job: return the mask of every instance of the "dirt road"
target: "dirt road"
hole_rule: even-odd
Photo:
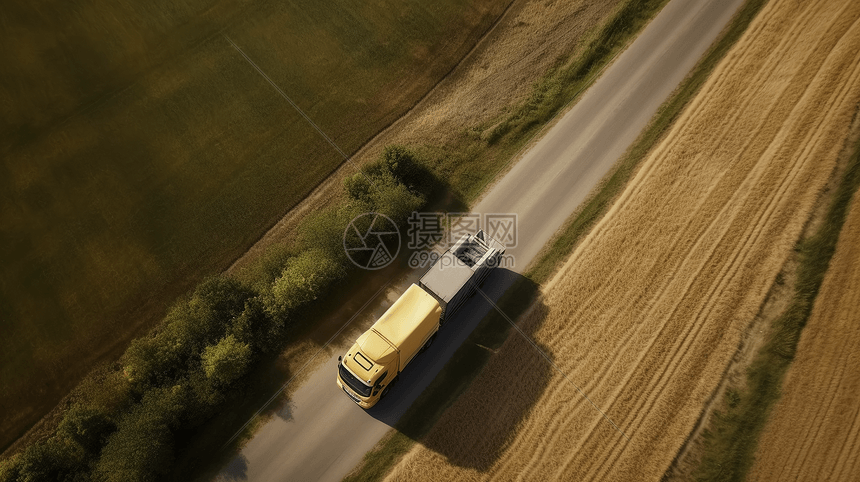
[[[851,481],[860,480],[860,372],[860,316],[857,311],[860,306],[860,197],[855,196],[854,200],[811,316],[801,336],[796,355],[782,388],[783,393],[773,412],[759,443],[756,460],[748,480],[810,480]]]
[[[810,1],[776,0],[766,6],[643,166],[612,209],[576,250],[561,272],[545,291],[544,304],[520,322],[554,361],[551,366],[520,336],[513,334],[480,376],[426,437],[391,473],[388,480],[659,480],[682,445],[738,346],[741,334],[758,310],[834,168],[860,98],[860,3],[831,0]]]
[[[499,294],[511,283],[514,272],[522,270],[635,138],[660,105],[694,65],[730,18],[740,0],[671,1],[633,44],[583,97],[556,125],[475,208],[476,212],[519,213],[520,238],[517,247],[509,250],[516,260],[515,271],[495,274],[486,284],[492,297]],[[279,478],[298,480],[338,480],[357,464],[429,383],[489,308],[486,303],[470,302],[458,315],[458,321],[444,330],[431,348],[411,365],[389,397],[368,413],[361,410],[339,391],[333,380],[338,352],[332,351],[329,358],[295,393],[282,415],[265,424],[221,475],[221,479],[273,480]],[[389,293],[394,298],[409,285],[401,283]],[[554,172],[553,182],[547,184],[541,176]],[[514,174],[525,169],[530,175]]]

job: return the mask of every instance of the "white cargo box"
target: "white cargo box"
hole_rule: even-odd
[[[419,280],[419,286],[436,298],[443,309],[441,321],[448,319],[484,280],[492,269],[498,266],[505,249],[502,244],[488,236],[481,230],[474,235],[465,234],[450,248],[444,252]]]

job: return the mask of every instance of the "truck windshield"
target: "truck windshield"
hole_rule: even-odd
[[[371,387],[364,384],[359,380],[348,370],[341,364],[339,364],[339,372],[341,379],[345,383],[356,392],[365,397],[370,396],[371,391]]]

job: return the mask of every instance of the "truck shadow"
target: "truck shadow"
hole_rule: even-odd
[[[516,428],[549,385],[554,369],[544,355],[551,357],[550,352],[534,340],[534,332],[543,324],[547,310],[539,295],[538,285],[513,271],[498,268],[487,280],[482,290],[492,303],[478,293],[441,329],[436,341],[427,351],[406,368],[386,399],[368,411],[370,415],[445,457],[453,465],[486,471],[502,454]],[[512,329],[511,322],[516,322],[518,330]]]

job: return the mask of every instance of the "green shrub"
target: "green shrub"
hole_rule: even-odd
[[[79,400],[81,404],[103,412],[107,414],[113,414],[122,412],[134,402],[131,384],[126,376],[124,376],[121,370],[117,370],[117,365],[111,366],[102,366],[91,372],[73,392],[72,396],[75,400]]]
[[[22,482],[62,481],[69,481],[82,480],[82,465],[83,455],[78,447],[72,446],[65,441],[56,437],[52,437],[46,441],[38,442],[27,447],[21,454],[16,467],[17,474],[15,480]]]
[[[131,344],[123,356],[123,372],[132,385],[137,386],[139,392],[147,387],[165,382],[167,377],[171,376],[177,364],[178,358],[170,347],[163,349],[161,340],[150,336],[132,340]],[[169,370],[170,366],[174,368]]]
[[[159,479],[159,475],[166,475],[173,460],[173,436],[166,424],[156,418],[142,418],[132,420],[121,426],[120,430],[112,436],[103,451],[94,471],[95,479],[107,482],[154,481]]]
[[[329,257],[344,263],[348,263],[343,246],[343,238],[345,229],[354,218],[365,212],[373,211],[372,205],[363,201],[353,200],[345,204],[325,209],[306,217],[298,227],[297,244],[300,249],[297,250],[296,257],[306,250],[317,250],[322,251]],[[279,277],[286,263],[282,266],[275,279]]]
[[[116,430],[116,426],[112,419],[109,415],[98,409],[77,404],[67,411],[58,427],[57,436],[66,438],[78,444],[86,453],[90,457],[97,455],[109,436]]]
[[[205,347],[216,342],[226,333],[234,319],[244,311],[246,301],[253,296],[254,292],[237,281],[226,277],[212,277],[203,282],[195,291],[188,301],[177,305],[167,315],[160,332],[150,337],[135,339],[123,357],[123,363],[126,376],[141,392],[147,387],[168,384],[187,374],[190,367],[194,365]]]
[[[371,203],[371,198],[370,196],[373,186],[370,179],[370,175],[364,172],[359,172],[345,178],[344,183],[344,187],[348,195],[351,199],[361,201],[367,203]]]
[[[406,147],[399,145],[386,146],[381,157],[381,164],[386,166],[387,170],[410,189],[418,193],[428,194],[429,183],[428,183],[430,176],[427,176],[427,171],[419,162],[414,152]]]
[[[11,459],[7,468],[0,471],[0,481],[79,481],[90,480],[88,475],[91,463],[98,455],[107,438],[116,428],[110,417],[101,410],[77,404],[65,413],[54,436],[47,440],[30,445],[19,455]]]
[[[409,189],[406,185],[402,183],[390,172],[384,170],[376,174],[366,176],[361,173],[356,174],[346,180],[346,188],[353,199],[360,202],[367,212],[373,211],[385,214],[393,219],[399,225],[405,222],[411,212],[422,207],[426,200],[423,194],[417,193]],[[346,227],[345,223],[342,229]]]
[[[199,306],[211,312],[212,319],[219,323],[225,323],[240,314],[244,308],[245,301],[255,295],[254,291],[243,285],[236,279],[224,276],[213,276],[203,281],[195,290],[188,305]]]
[[[323,294],[334,282],[342,278],[347,273],[344,264],[338,260],[333,258],[324,251],[317,249],[310,249],[291,259],[271,288],[271,291],[264,296],[265,310],[269,317],[277,322],[286,323],[291,313]]]
[[[238,276],[258,293],[267,289],[280,274],[287,261],[300,252],[295,243],[277,243],[269,245],[259,257],[251,262]]]
[[[228,389],[246,373],[254,359],[254,350],[250,344],[239,341],[235,335],[231,334],[222,339],[216,344],[205,347],[198,368],[192,371],[187,380],[189,391],[189,397],[185,402],[187,416],[184,423],[184,428],[191,428],[199,425],[209,418],[215,413],[217,406],[224,402]]]
[[[365,212],[374,211],[387,215],[399,225],[404,225],[410,214],[424,205],[426,198],[436,188],[433,174],[418,161],[414,152],[402,146],[387,146],[379,159],[365,167],[363,171],[345,179],[344,187],[350,198],[362,204],[365,208]],[[347,224],[343,224],[342,230]]]
[[[275,320],[267,315],[263,297],[259,296],[249,299],[246,303],[245,309],[240,316],[235,319],[228,333],[235,337],[237,341],[248,344],[255,352],[266,353],[278,348],[282,342],[284,323]]]
[[[234,279],[220,276],[207,279],[197,288],[188,302],[176,308],[168,315],[166,328],[160,336],[168,346],[182,345],[178,351],[183,366],[187,368],[191,359],[195,360],[206,346],[211,344],[223,337],[233,320],[243,312],[246,301],[256,294]]]
[[[17,454],[7,459],[0,459],[0,482],[16,482],[20,479],[21,459],[21,454]]]
[[[425,204],[426,199],[423,195],[414,193],[403,184],[392,182],[385,178],[384,182],[380,182],[376,185],[380,188],[373,191],[371,196],[372,204],[377,212],[387,215],[390,218],[399,226],[405,226],[408,219],[413,211],[419,210]]]
[[[108,439],[94,470],[94,479],[109,482],[130,482],[159,480],[169,473],[173,461],[174,451],[174,438],[171,430],[178,427],[185,414],[185,402],[189,394],[187,387],[182,384],[169,387],[151,389],[138,404],[120,420],[116,431]]]
[[[246,373],[248,367],[251,361],[252,352],[250,346],[237,340],[232,334],[221,339],[217,344],[206,347],[202,355],[202,367],[207,379],[211,380],[216,386],[223,387],[228,385]]]

